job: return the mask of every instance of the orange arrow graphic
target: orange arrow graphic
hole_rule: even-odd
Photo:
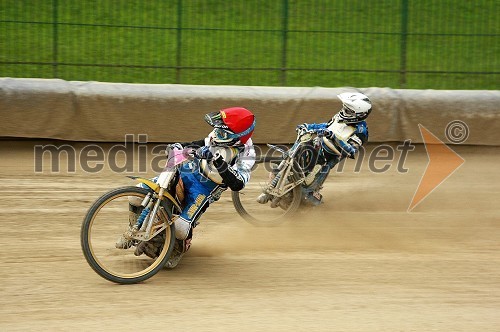
[[[429,160],[427,167],[421,179],[414,196],[408,208],[408,213],[412,210],[428,196],[433,191],[462,165],[466,161],[422,125],[419,123],[419,127],[424,143]]]

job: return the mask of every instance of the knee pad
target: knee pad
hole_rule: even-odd
[[[181,217],[179,217],[174,221],[175,227],[175,235],[178,240],[186,240],[190,234],[192,222],[185,219]]]

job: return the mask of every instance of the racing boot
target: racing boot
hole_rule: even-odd
[[[256,201],[261,204],[265,204],[270,201],[271,197],[272,197],[271,195],[266,193],[262,193],[257,197]]]
[[[304,200],[305,204],[312,206],[317,206],[324,203],[322,199],[323,198],[320,192],[319,192],[321,188],[320,189],[313,191],[305,191],[304,194]]]
[[[184,240],[180,240],[176,239],[175,242],[173,251],[165,266],[170,269],[172,269],[176,267],[184,255],[189,249],[191,244],[191,239],[193,238],[191,238]]]

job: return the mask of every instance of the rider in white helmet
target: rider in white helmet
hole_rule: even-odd
[[[305,169],[308,174],[305,181],[302,186],[306,203],[313,205],[318,205],[322,203],[322,196],[319,192],[326,178],[333,167],[346,157],[353,159],[361,146],[368,141],[368,128],[365,121],[372,110],[372,104],[370,100],[366,95],[356,92],[348,92],[337,95],[342,102],[342,109],[331,118],[328,122],[320,123],[305,123],[297,126],[296,131],[313,131],[317,133],[320,147],[312,158],[313,162],[304,162]],[[270,198],[268,194],[261,194],[258,199],[258,202],[263,204],[267,202]]]

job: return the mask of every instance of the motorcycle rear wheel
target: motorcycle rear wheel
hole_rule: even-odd
[[[88,211],[83,221],[81,229],[81,244],[83,253],[90,267],[99,275],[109,281],[121,284],[131,284],[144,281],[152,277],[164,267],[174,248],[175,238],[174,224],[168,225],[169,215],[165,209],[160,208],[156,216],[156,224],[163,224],[166,228],[157,235],[164,235],[165,241],[157,258],[151,259],[144,254],[139,256],[134,255],[135,245],[125,250],[114,247],[117,240],[129,227],[129,196],[134,196],[142,200],[151,191],[137,187],[121,187],[113,190],[98,198]]]
[[[281,224],[292,216],[300,206],[302,198],[302,191],[300,185],[295,187],[284,197],[282,202],[279,206],[272,208],[270,202],[263,204],[257,202],[257,198],[268,184],[271,179],[270,174],[279,164],[282,158],[266,157],[257,158],[249,181],[241,191],[237,192],[233,191],[232,196],[233,205],[240,216],[248,222],[257,226],[276,226]],[[291,175],[291,180],[295,180],[295,175]]]

